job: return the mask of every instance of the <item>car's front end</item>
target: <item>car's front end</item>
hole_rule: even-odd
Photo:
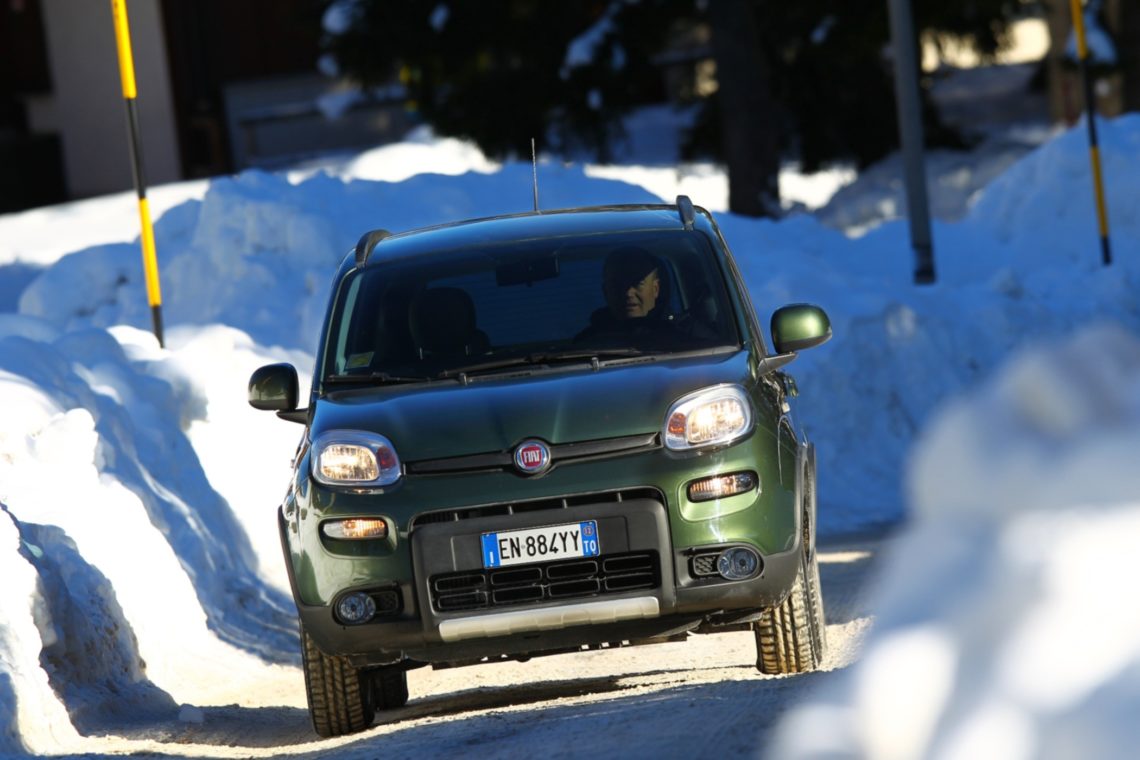
[[[756,631],[760,671],[778,673],[811,670],[823,655],[823,620],[814,554],[814,460],[811,447],[797,438],[787,402],[795,387],[779,370],[801,351],[830,337],[828,319],[816,306],[796,305],[776,311],[772,324],[777,353],[770,355],[733,259],[710,216],[681,198],[677,206],[619,207],[503,217],[391,236],[370,232],[343,262],[335,280],[307,409],[298,409],[296,372],[286,364],[264,367],[250,380],[250,403],[306,425],[289,490],[279,515],[282,544],[299,616],[310,710],[318,733],[333,735],[366,727],[375,708],[397,707],[407,700],[406,670],[423,664],[455,665],[748,627]]]
[[[709,622],[738,622],[779,601],[790,586],[800,546],[796,494],[797,445],[788,428],[765,423],[779,417],[776,394],[755,376],[756,361],[745,349],[713,357],[707,355],[632,366],[555,372],[545,378],[469,380],[468,385],[402,386],[359,390],[318,401],[310,436],[281,515],[298,606],[307,629],[324,649],[370,664],[400,660],[455,661],[665,635]],[[733,405],[730,415],[748,411],[712,444],[669,443],[670,408],[688,400],[692,417]],[[390,484],[337,483],[334,456],[368,455],[387,446],[400,463],[401,476]],[[516,453],[529,442],[548,452],[541,472],[532,475],[516,463]],[[543,528],[554,533],[548,552],[524,541],[540,542],[551,533],[513,533]],[[499,557],[488,557],[484,544],[505,542]],[[448,442],[464,453],[447,456],[448,448]],[[597,549],[585,546],[594,530]],[[388,438],[409,442],[398,448]]]

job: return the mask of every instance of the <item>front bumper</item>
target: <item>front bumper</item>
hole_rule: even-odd
[[[347,656],[359,666],[409,660],[443,663],[502,656],[518,657],[603,644],[667,636],[692,629],[711,619],[743,620],[780,601],[794,582],[800,548],[797,540],[789,551],[762,553],[762,569],[755,578],[733,582],[692,573],[694,553],[723,550],[725,542],[702,547],[674,546],[666,501],[647,489],[636,489],[630,498],[607,499],[565,507],[417,525],[403,543],[410,551],[412,577],[380,584],[368,577],[346,589],[394,591],[401,602],[391,615],[357,626],[343,626],[334,619],[330,604],[305,605],[297,593],[293,562],[288,562],[302,624],[324,652]],[[526,589],[535,598],[524,603],[496,602],[496,576],[482,567],[480,539],[483,532],[521,529],[584,520],[596,520],[601,545],[596,572],[578,595],[554,597],[551,570],[557,563],[534,564],[534,580]],[[437,579],[467,578],[484,592],[479,602],[464,609],[442,609]],[[289,558],[286,520],[281,518],[282,540]],[[607,558],[614,558],[614,573],[607,570]],[[745,540],[730,540],[733,545],[755,545]],[[334,561],[326,554],[321,562]]]

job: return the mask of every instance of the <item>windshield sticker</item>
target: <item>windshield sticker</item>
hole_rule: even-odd
[[[367,352],[365,353],[361,353],[353,354],[349,357],[346,365],[346,369],[355,369],[370,366],[374,352]]]

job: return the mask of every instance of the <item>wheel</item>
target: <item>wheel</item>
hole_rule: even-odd
[[[321,651],[302,626],[301,631],[303,665],[309,711],[314,729],[321,737],[330,737],[361,731],[373,724],[375,711],[372,695],[372,679],[366,670],[353,668],[346,658],[327,655]]]
[[[792,590],[782,603],[765,611],[754,627],[757,649],[757,668],[761,673],[773,675],[810,672],[820,667],[826,651],[825,621],[819,585],[818,562],[813,560],[810,564],[803,558]]]
[[[814,467],[805,478],[804,541],[797,575],[790,593],[782,603],[765,611],[754,627],[757,649],[757,668],[761,673],[773,675],[810,672],[820,667],[826,652],[826,629],[817,558],[814,548],[814,540],[809,540],[809,535],[814,539],[814,527],[807,524],[815,515],[815,494]]]
[[[371,674],[373,702],[377,710],[387,710],[399,708],[406,704],[408,699],[407,670],[401,665],[392,665],[378,667]]]

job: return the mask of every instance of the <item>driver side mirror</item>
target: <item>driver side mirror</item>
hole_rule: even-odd
[[[250,405],[256,409],[288,412],[296,409],[298,401],[298,378],[296,370],[291,364],[282,363],[264,366],[254,371],[248,383],[248,400]]]
[[[773,314],[770,325],[774,348],[780,354],[800,351],[820,345],[832,337],[830,321],[823,309],[815,305],[802,303],[784,306],[776,310]]]

